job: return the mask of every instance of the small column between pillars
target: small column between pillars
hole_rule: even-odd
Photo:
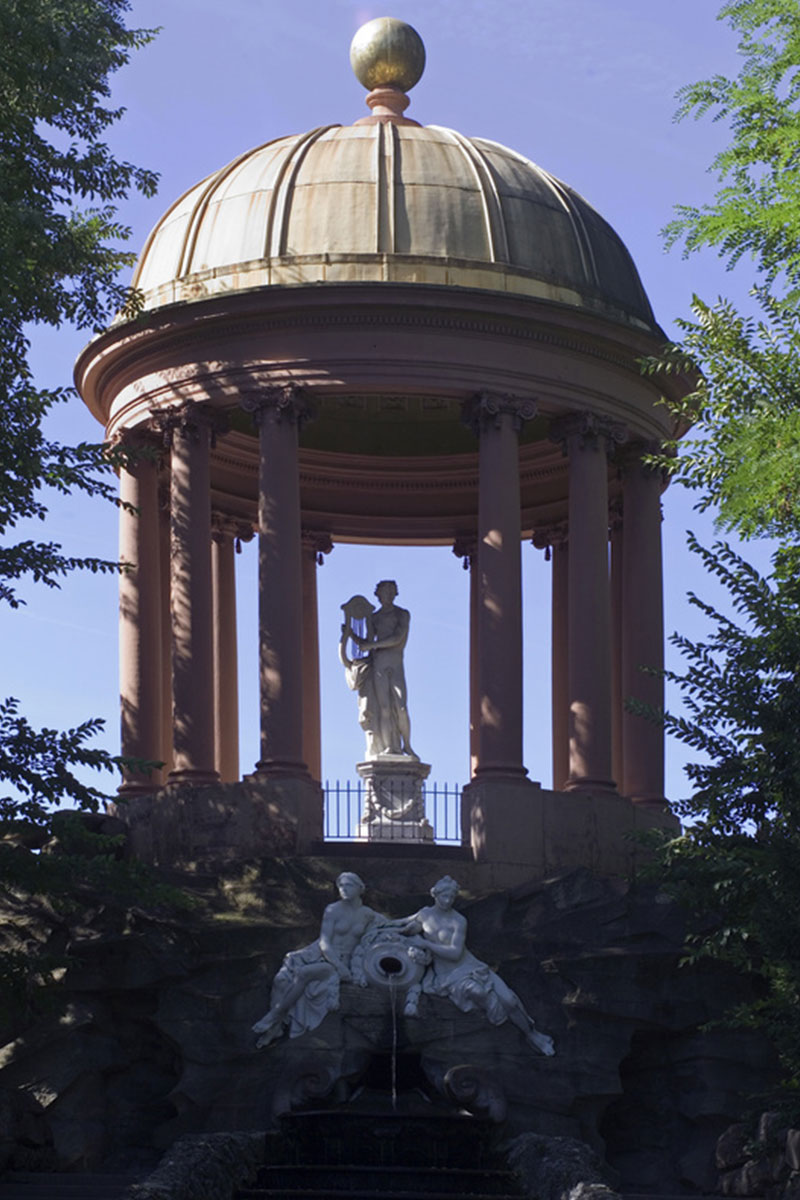
[[[153,413],[155,423],[162,429],[171,448],[170,522],[173,730],[173,766],[167,782],[201,785],[219,781],[214,765],[213,667],[211,568],[210,452],[213,431],[221,424],[218,416],[191,402]]]
[[[477,538],[473,535],[462,535],[455,539],[452,549],[453,555],[462,559],[464,567],[469,572],[469,722],[470,778],[474,778],[478,763],[478,735],[480,716],[480,700],[478,686],[478,621],[477,617],[478,601]]]
[[[608,489],[607,456],[611,448],[625,440],[625,428],[608,419],[591,413],[574,413],[552,422],[550,437],[562,443],[569,459],[569,589],[568,612],[569,640],[568,663],[570,737],[569,774],[565,790],[613,791],[611,719],[611,643],[608,541]]]
[[[212,514],[212,593],[214,724],[215,766],[223,783],[239,782],[239,764],[238,656],[235,566],[235,554],[240,542],[251,540],[255,534],[249,522],[215,510]]]
[[[664,661],[663,605],[663,576],[661,538],[661,497],[663,478],[661,470],[642,461],[643,455],[660,451],[658,443],[635,443],[623,456],[622,597],[622,700],[634,698],[659,711],[663,709],[664,695],[663,665]],[[623,792],[638,803],[664,806],[664,742],[662,726],[623,708],[622,721]]]
[[[303,759],[313,780],[321,781],[321,762],[322,754],[318,610],[317,567],[324,565],[324,556],[333,551],[333,543],[329,534],[310,530],[301,530],[302,552],[303,672]]]
[[[551,696],[552,776],[553,791],[562,791],[569,774],[569,700],[568,677],[568,598],[569,576],[568,545],[566,524],[559,524],[536,532],[532,540],[534,546],[551,554]]]
[[[480,706],[476,778],[524,778],[528,773],[522,762],[522,677],[521,525],[518,435],[524,422],[536,414],[534,401],[485,392],[466,403],[464,416],[479,438],[478,589],[477,650]]]
[[[259,431],[259,658],[261,730],[261,755],[256,767],[256,775],[308,779],[308,770],[303,758],[303,635],[301,531],[298,446],[298,428],[310,415],[310,406],[301,391],[292,385],[269,388],[255,396],[241,398],[242,407],[253,415]]]
[[[119,579],[119,641],[122,757],[162,762],[161,627],[159,543],[159,489],[157,448],[161,443],[150,431],[138,429],[124,433],[120,443],[134,456],[120,471],[120,561],[123,565]],[[149,774],[124,768],[119,793],[123,795],[152,792],[161,785],[161,770],[155,769]]]

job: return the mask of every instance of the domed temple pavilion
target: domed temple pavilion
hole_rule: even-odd
[[[611,873],[627,862],[626,830],[673,821],[664,800],[662,730],[625,710],[625,696],[661,705],[662,680],[639,669],[663,662],[660,476],[644,460],[672,432],[662,390],[685,393],[686,379],[643,377],[639,362],[665,344],[631,257],[617,234],[580,195],[511,148],[407,117],[408,95],[424,69],[423,43],[408,25],[383,17],[358,31],[350,54],[370,111],[350,125],[321,125],[244,152],[176,200],[150,233],[134,272],[144,311],[113,326],[86,346],[75,369],[79,392],[112,441],[152,448],[121,474],[121,558],[131,566],[120,578],[122,754],[165,763],[160,773],[126,775],[124,813],[140,855],[159,861],[197,859],[212,846],[230,854],[309,853],[322,838],[316,564],[333,543],[448,545],[470,565],[470,709],[473,773],[461,799],[464,843],[473,859],[508,881],[578,864]],[[530,782],[522,759],[521,541],[552,549],[553,791]],[[258,534],[261,745],[242,776],[238,756],[234,542]]]

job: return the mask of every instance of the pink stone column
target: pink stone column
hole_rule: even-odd
[[[621,789],[624,772],[622,743],[623,739],[622,639],[623,621],[622,587],[623,555],[621,507],[618,501],[611,506],[609,528],[611,601],[612,707],[612,775]]]
[[[469,742],[470,752],[470,778],[474,778],[478,763],[479,752],[478,748],[480,717],[480,699],[478,687],[478,593],[477,544],[475,536],[461,536],[456,538],[452,550],[455,556],[462,559],[464,567],[469,571],[469,710],[470,734]]]
[[[569,774],[569,719],[568,634],[569,558],[568,541],[559,539],[552,547],[551,669],[553,789],[563,790]]]
[[[239,764],[238,653],[235,566],[235,549],[239,542],[253,538],[253,530],[247,523],[223,513],[213,512],[212,517],[212,599],[215,754],[215,766],[223,783],[238,782],[240,777]]]
[[[622,661],[622,699],[634,698],[658,710],[664,707],[664,677],[643,672],[642,667],[662,671],[664,662],[663,597],[660,497],[663,483],[661,472],[641,462],[641,454],[658,450],[658,446],[638,444],[626,457],[623,480]],[[662,726],[623,709],[622,720],[623,792],[638,803],[664,805],[664,742]]]
[[[564,443],[569,457],[569,526],[568,675],[570,736],[569,773],[565,790],[615,790],[612,772],[611,702],[611,639],[608,540],[608,498],[607,453],[613,444],[624,439],[622,427],[588,412],[564,417],[551,426],[551,437]]]
[[[535,403],[509,396],[482,393],[469,404],[469,418],[479,437],[479,498],[477,558],[478,574],[478,691],[480,699],[477,778],[524,778],[527,773],[522,761],[522,666],[521,527],[518,437],[523,421],[535,415]]]
[[[211,415],[191,403],[165,415],[171,436],[171,489],[170,493],[173,732],[173,763],[169,782],[201,785],[219,781],[214,762],[213,662],[211,560],[210,476]]]
[[[167,780],[173,765],[173,709],[172,686],[172,652],[170,560],[170,509],[169,488],[168,483],[160,495],[159,534],[160,588],[161,668],[161,725],[160,757],[164,762],[162,777]]]
[[[119,578],[119,642],[121,721],[121,755],[147,761],[161,761],[161,616],[160,603],[158,467],[155,439],[144,433],[133,432],[125,436],[125,444],[132,450],[144,455],[120,470],[120,560],[124,565]],[[154,791],[161,783],[161,770],[155,770],[148,774],[125,769],[119,792],[124,795]]]
[[[301,527],[298,452],[298,425],[309,415],[308,404],[296,388],[269,388],[254,398],[242,398],[242,406],[254,414],[259,430],[259,657],[261,726],[261,756],[255,768],[258,775],[308,778],[308,770],[303,757],[303,625]]]
[[[302,535],[303,685],[303,758],[313,779],[319,781],[321,777],[321,712],[318,613],[317,568],[324,563],[324,556],[334,548],[330,535],[304,529]]]

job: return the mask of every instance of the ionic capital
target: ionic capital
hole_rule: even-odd
[[[255,531],[251,522],[243,518],[216,510],[212,510],[211,517],[211,532],[212,540],[220,544],[227,540],[231,540],[236,543],[247,542],[253,539]]]
[[[301,539],[303,550],[313,557],[318,566],[324,565],[324,556],[332,552],[334,547],[332,539],[329,533],[306,529],[301,529]]]
[[[114,468],[121,467],[130,471],[135,470],[137,464],[143,461],[154,464],[157,468],[161,466],[163,443],[162,435],[148,422],[126,429],[118,430],[106,445],[107,460]]]
[[[604,449],[606,454],[610,454],[627,440],[628,435],[625,425],[606,416],[589,411],[581,411],[567,414],[552,420],[548,436],[551,441],[561,444],[563,452],[567,454],[571,446],[581,449]]]
[[[215,443],[217,435],[226,432],[228,428],[228,421],[225,414],[200,403],[192,401],[188,401],[151,410],[152,427],[160,433],[164,447],[172,447],[176,434],[186,439],[196,441],[203,430],[209,430],[212,447]]]
[[[511,416],[514,430],[519,434],[525,421],[532,419],[537,413],[537,404],[532,398],[521,398],[508,394],[483,391],[465,400],[462,406],[462,420],[478,437],[484,429],[492,427],[500,429],[503,416]]]
[[[540,526],[536,528],[531,539],[532,545],[537,549],[544,550],[548,559],[551,548],[567,544],[568,540],[568,525],[566,521],[552,523],[548,526]]]
[[[665,451],[663,444],[655,439],[638,439],[628,442],[622,450],[617,452],[617,462],[623,474],[629,474],[637,470],[641,471],[644,477],[650,479],[658,477],[661,483],[666,484],[669,473],[661,461],[652,461],[657,458],[663,458]]]
[[[466,571],[473,565],[477,551],[477,536],[473,534],[464,534],[456,536],[452,548],[452,553],[458,558],[462,559],[462,565]]]
[[[314,414],[312,402],[307,392],[295,384],[289,383],[262,388],[257,392],[241,394],[239,401],[242,409],[252,415],[256,426],[260,428],[264,420],[271,419],[277,423],[285,422],[296,425],[299,431],[305,423],[313,418]]]

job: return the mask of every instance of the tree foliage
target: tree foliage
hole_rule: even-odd
[[[727,616],[692,594],[690,601],[708,617],[712,633],[700,642],[676,634],[671,639],[684,656],[685,670],[665,673],[682,694],[684,712],[665,716],[666,729],[700,757],[686,768],[692,793],[674,806],[687,823],[684,833],[661,846],[661,868],[669,884],[699,919],[686,947],[690,958],[709,956],[724,960],[760,979],[760,995],[731,1014],[735,1022],[763,1029],[774,1039],[790,1083],[800,1082],[800,745],[800,552],[795,548],[777,551],[772,576],[765,578],[723,542],[704,550],[692,537],[689,542],[706,567],[726,587],[735,615]]]
[[[39,322],[55,326],[67,321],[86,329],[100,329],[117,309],[136,301],[119,280],[120,268],[133,262],[130,252],[120,247],[131,231],[117,220],[115,203],[135,189],[149,195],[155,191],[156,175],[114,157],[103,136],[123,111],[110,105],[110,77],[153,33],[124,27],[129,0],[0,0],[0,263],[0,408],[3,434],[0,443],[0,601],[19,603],[15,582],[25,575],[55,587],[63,574],[77,565],[103,571],[115,566],[96,558],[76,559],[51,542],[28,539],[9,545],[7,536],[23,518],[45,518],[44,487],[64,493],[77,489],[110,499],[114,493],[108,452],[102,445],[61,446],[48,438],[43,428],[49,410],[72,395],[70,388],[37,389],[30,369],[28,327]]]
[[[46,518],[48,489],[62,495],[79,489],[89,495],[112,499],[116,491],[111,466],[125,459],[102,445],[62,446],[47,435],[45,425],[51,409],[74,394],[68,387],[45,390],[37,387],[29,361],[31,325],[71,323],[81,328],[100,329],[121,308],[137,300],[119,281],[119,269],[133,261],[123,244],[130,231],[117,220],[116,204],[135,190],[151,195],[157,180],[153,173],[115,158],[104,137],[123,112],[110,103],[110,77],[153,32],[125,28],[128,0],[0,0],[0,294],[0,602],[19,605],[18,582],[25,577],[53,586],[73,567],[115,571],[118,565],[99,558],[75,558],[50,541],[13,535],[22,520]],[[113,769],[119,760],[89,744],[102,723],[90,720],[66,732],[33,729],[19,711],[15,699],[0,703],[0,833],[22,822],[47,831],[51,806],[68,802],[84,810],[96,810],[103,793],[76,777],[77,768]]]
[[[795,0],[729,0],[718,13],[738,35],[742,68],[734,78],[717,75],[682,88],[677,118],[710,116],[730,129],[730,139],[710,166],[720,185],[712,202],[701,206],[680,205],[665,232],[668,245],[682,241],[686,255],[705,247],[715,247],[729,268],[750,262],[756,283],[752,293],[755,316],[744,315],[723,298],[712,305],[694,297],[691,319],[678,321],[683,337],[659,360],[647,360],[644,368],[652,373],[689,367],[701,373],[696,391],[672,408],[680,425],[693,424],[692,436],[684,443],[673,442],[664,464],[678,480],[702,493],[698,507],[719,506],[719,525],[744,537],[767,536],[796,539],[800,524],[797,496],[800,489],[800,83],[800,7]]]
[[[730,1014],[731,1020],[766,1030],[779,1050],[791,1095],[800,1093],[800,616],[800,56],[800,8],[795,0],[728,0],[718,14],[738,33],[741,68],[734,79],[718,75],[683,88],[678,117],[707,115],[729,127],[730,139],[711,165],[719,186],[711,204],[680,207],[666,234],[668,243],[682,241],[686,253],[714,247],[729,268],[751,262],[754,316],[721,299],[711,306],[695,296],[691,317],[678,322],[683,339],[644,367],[652,373],[694,369],[697,387],[672,409],[679,425],[693,424],[690,437],[667,448],[675,457],[663,459],[676,479],[699,493],[698,509],[716,507],[720,525],[746,538],[768,535],[780,539],[771,574],[764,578],[723,542],[708,551],[689,539],[707,569],[726,588],[734,614],[729,617],[692,595],[691,600],[705,615],[712,631],[703,641],[672,637],[686,664],[683,671],[666,673],[683,697],[684,711],[664,718],[668,730],[696,756],[686,769],[692,792],[675,806],[686,822],[683,834],[662,844],[659,859],[663,879],[682,896],[695,920],[687,954],[720,958],[752,974],[760,989],[757,999]]]
[[[731,268],[744,256],[751,256],[759,273],[770,286],[782,273],[793,286],[800,284],[800,7],[795,0],[729,0],[718,13],[739,34],[738,51],[744,63],[735,79],[719,75],[688,85],[679,92],[678,118],[707,116],[730,127],[731,139],[710,164],[719,184],[713,203],[700,206],[680,205],[665,232],[669,245],[682,240],[687,254],[706,246],[714,247]]]
[[[693,319],[678,319],[683,341],[670,345],[664,354],[645,361],[644,370],[655,375],[679,371],[694,374],[697,386],[688,396],[670,405],[679,427],[694,426],[688,440],[670,442],[661,461],[684,485],[699,492],[698,510],[716,507],[718,524],[746,538],[763,535],[793,540],[800,528],[800,311],[758,289],[762,317],[740,314],[732,303],[721,300],[711,307],[695,295],[692,306]]]

